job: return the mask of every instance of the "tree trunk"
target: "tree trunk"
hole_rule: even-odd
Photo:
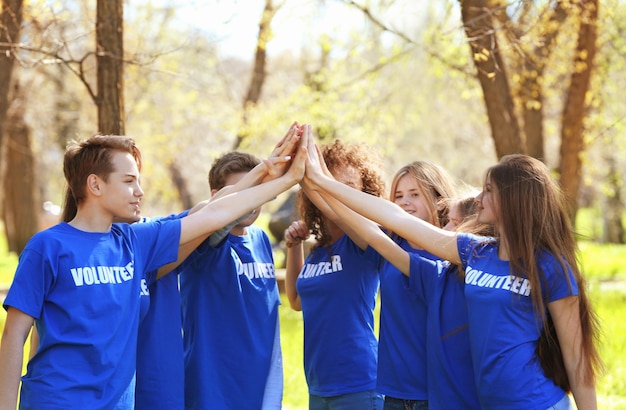
[[[0,17],[0,187],[6,170],[6,164],[4,160],[6,156],[4,140],[4,130],[10,102],[11,82],[15,60],[13,51],[14,45],[19,42],[19,36],[21,24],[23,16],[23,7],[22,0],[8,0],[2,2],[2,9]]]
[[[562,116],[561,142],[560,153],[560,184],[568,202],[570,218],[573,222],[576,217],[578,197],[580,189],[582,166],[582,160],[581,156],[585,148],[583,135],[584,125],[584,120],[587,114],[586,96],[589,89],[596,51],[598,12],[598,0],[582,0],[580,4],[581,10],[579,34],[573,66],[575,70],[572,74]]]
[[[7,138],[5,134],[6,129],[8,109],[9,109],[13,69],[15,60],[13,48],[13,45],[19,42],[20,29],[23,17],[23,0],[3,0],[0,18],[0,213],[5,223],[6,228],[5,212],[4,208],[8,206],[4,200],[4,183],[8,171],[8,149]]]
[[[531,54],[524,56],[523,80],[520,89],[524,123],[524,135],[526,139],[526,148],[529,156],[545,161],[544,144],[544,129],[543,125],[544,111],[544,95],[542,83],[546,66],[552,53],[561,27],[568,15],[563,0],[555,2],[541,38],[540,45],[534,48]],[[515,38],[521,41],[521,35]]]
[[[482,90],[495,147],[498,159],[507,154],[526,152],[525,146],[515,109],[514,101],[511,93],[503,58],[499,50],[493,15],[496,9],[490,0],[460,0],[463,24],[473,57],[478,77]]]
[[[242,117],[242,126],[236,137],[233,146],[233,150],[239,149],[243,141],[249,134],[247,125],[248,121],[248,109],[259,101],[266,76],[267,55],[266,52],[267,45],[271,38],[271,22],[277,10],[273,5],[272,0],[266,0],[264,10],[259,23],[259,30],[256,47],[254,65],[251,79],[246,96],[243,102],[242,108],[243,112]]]
[[[99,132],[103,134],[112,134],[121,135],[125,134],[124,119],[124,100],[123,63],[124,52],[123,47],[123,0],[97,0],[96,40],[98,89],[97,97],[98,119]]]
[[[9,251],[19,254],[24,248],[27,242],[39,229],[39,216],[41,203],[38,193],[35,172],[35,163],[31,141],[30,130],[24,121],[24,109],[21,97],[17,95],[7,116],[8,120],[5,129],[5,137],[7,148],[7,177],[4,184],[4,204],[3,215]]]
[[[171,179],[178,193],[184,209],[191,209],[195,205],[193,201],[192,196],[188,189],[187,182],[179,168],[176,163],[171,163],[168,168],[170,173]]]
[[[0,146],[2,146],[3,135],[2,130],[6,122],[7,113],[9,105],[9,97],[13,67],[15,59],[13,53],[13,45],[19,42],[20,29],[23,16],[23,4],[22,0],[3,0],[0,18]]]
[[[615,155],[611,152],[605,160],[608,165],[608,173],[607,177],[609,185],[609,194],[606,195],[605,202],[605,208],[603,214],[603,243],[624,244],[626,238],[622,221],[622,216],[624,213],[624,207],[621,195],[621,179],[617,167]]]

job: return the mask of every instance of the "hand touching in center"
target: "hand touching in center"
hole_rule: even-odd
[[[290,127],[287,132],[276,145],[269,157],[263,161],[267,170],[267,174],[263,181],[264,182],[284,175],[289,167],[288,165],[297,152],[302,133],[301,128],[297,122],[294,122]]]
[[[295,183],[300,182],[304,176],[307,157],[308,147],[310,144],[309,140],[312,136],[310,129],[311,126],[306,124],[299,128],[295,122],[296,128],[296,134],[299,134],[299,143],[295,152],[295,156],[292,160],[291,165],[286,174],[294,178]]]
[[[324,161],[321,153],[313,138],[311,126],[308,126],[304,126],[303,135],[307,135],[307,147],[308,154],[306,160],[306,167],[305,176],[301,184],[312,190],[320,190],[318,183],[323,176],[332,177]]]

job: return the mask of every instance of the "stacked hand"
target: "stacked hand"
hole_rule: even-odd
[[[299,182],[302,187],[306,190],[319,190],[319,178],[329,177],[333,177],[326,166],[319,148],[315,143],[312,130],[312,126],[308,124],[304,124],[298,127],[298,133],[300,136],[300,146],[291,168],[294,168],[294,173],[301,172]],[[298,245],[307,239],[310,235],[310,231],[302,220],[295,221],[286,229],[284,234],[287,248]]]
[[[286,133],[277,144],[267,160],[263,160],[268,170],[266,179],[272,179],[283,175],[288,172],[295,177],[301,185],[313,190],[318,190],[320,186],[314,181],[320,181],[316,179],[324,176],[332,177],[325,164],[320,151],[316,144],[313,135],[311,124],[298,124],[298,122],[294,122]]]
[[[301,128],[296,121],[290,127],[285,135],[281,138],[268,158],[263,161],[267,169],[267,174],[263,181],[264,182],[281,176],[285,174],[291,159],[297,154],[298,143],[301,138]]]
[[[331,174],[326,166],[319,148],[315,143],[311,127],[309,126],[304,130],[307,135],[307,154],[305,171],[305,175],[302,181],[300,182],[301,186],[311,190],[319,190],[320,188],[318,184],[320,178],[325,176],[333,178]]]

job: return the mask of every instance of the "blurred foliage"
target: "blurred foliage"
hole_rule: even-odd
[[[394,33],[373,23],[347,1],[287,1],[274,20],[274,37],[268,44],[269,65],[260,103],[249,109],[244,149],[264,158],[293,121],[313,123],[322,143],[334,138],[365,142],[383,158],[386,180],[401,166],[419,158],[442,164],[455,176],[480,187],[484,170],[496,160],[482,98],[460,21],[458,2],[451,0],[414,3],[407,0],[367,2],[372,12]],[[230,35],[257,29],[238,25],[238,2],[145,0],[125,3],[125,105],[127,112],[126,132],[138,141],[145,157],[142,179],[146,194],[143,211],[147,216],[180,210],[182,206],[168,169],[173,163],[182,171],[195,202],[208,197],[207,173],[213,159],[229,150],[242,125],[242,101],[249,79],[255,39],[250,37],[249,53],[222,42]],[[88,90],[95,88],[94,29],[95,3],[87,0],[46,2],[40,0],[27,3],[23,42],[30,49],[22,51],[20,77],[30,102],[27,120],[33,129],[42,198],[60,204],[64,182],[59,164],[67,140],[91,136],[96,130],[96,110]],[[626,173],[624,132],[626,103],[620,93],[626,84],[625,49],[626,12],[618,0],[602,2],[598,64],[591,97],[593,103],[587,128],[589,146],[585,158],[583,205],[602,205],[602,194],[613,187],[606,184],[606,167],[602,166],[607,155],[616,157],[620,174]],[[553,168],[558,158],[560,112],[563,96],[560,85],[565,81],[571,47],[572,27],[562,27],[559,47],[545,73],[546,107],[546,157]],[[538,11],[548,2],[534,2],[534,25],[527,26],[520,47],[532,47],[542,16]],[[184,20],[209,9],[223,17],[219,23],[203,26]],[[529,3],[512,1],[506,10],[515,19]],[[247,14],[262,10],[262,1],[248,2]],[[296,46],[284,47],[285,36],[297,38]],[[516,53],[512,45],[506,52]]]

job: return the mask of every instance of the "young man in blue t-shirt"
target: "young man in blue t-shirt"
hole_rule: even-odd
[[[256,208],[248,217],[236,224],[221,241],[205,240],[179,268],[185,361],[185,407],[219,409],[268,408],[281,409],[283,378],[279,333],[278,308],[280,300],[276,281],[272,249],[268,236],[262,229],[253,225],[259,214],[260,208]],[[235,184],[261,162],[252,155],[240,152],[230,152],[215,160],[209,173],[209,184],[213,195],[225,186]]]
[[[12,410],[16,408],[25,341],[34,323],[39,333],[39,348],[28,364],[27,372],[22,379],[19,408],[115,408],[131,384],[135,371],[141,281],[147,272],[155,272],[160,266],[177,260],[179,246],[207,235],[264,203],[295,184],[302,178],[305,148],[299,148],[296,158],[285,174],[270,181],[211,202],[194,214],[178,220],[127,225],[113,223],[116,218],[133,219],[139,210],[143,194],[139,181],[141,154],[133,140],[127,137],[97,135],[83,142],[69,145],[64,158],[64,171],[68,186],[66,206],[72,206],[75,211],[69,223],[63,222],[34,236],[21,254],[13,283],[4,303],[7,314],[0,352],[0,408]],[[133,395],[126,408],[132,408]],[[149,283],[155,279],[152,275],[147,277]]]

